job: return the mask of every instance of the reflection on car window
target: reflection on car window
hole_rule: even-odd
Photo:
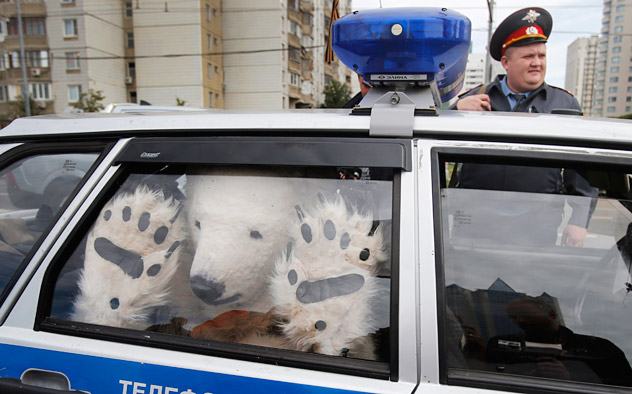
[[[33,156],[19,161],[0,171],[0,262],[0,292],[1,294],[25,257],[50,223],[61,206],[98,156],[97,154],[57,154]]]
[[[100,211],[91,228],[63,269],[56,284],[51,317],[95,324],[158,332],[194,338],[198,341],[222,341],[295,350],[329,355],[387,361],[388,355],[392,171],[388,179],[341,179],[338,169],[302,169],[194,166],[171,174],[132,174]]]
[[[628,310],[632,303],[630,265],[632,234],[629,188],[610,189],[613,179],[622,179],[621,186],[629,183],[628,174],[600,174],[611,182],[599,182],[599,173],[565,169],[584,185],[596,192],[576,195],[564,194],[568,189],[532,191],[471,185],[443,188],[441,192],[442,229],[445,277],[446,319],[445,347],[450,368],[475,370],[498,374],[508,374],[632,387],[632,343],[628,334],[632,316]],[[570,224],[582,228],[586,234],[581,245],[569,242],[567,232]],[[549,169],[534,167],[535,172]]]

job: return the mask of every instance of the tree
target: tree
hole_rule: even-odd
[[[185,106],[186,104],[186,100],[183,100],[178,97],[176,97],[176,105],[179,106]]]
[[[105,98],[101,90],[94,91],[93,89],[89,89],[87,93],[83,92],[80,95],[78,102],[72,105],[75,108],[80,109],[84,112],[97,112],[105,108],[102,102]]]
[[[330,83],[326,85],[324,89],[325,99],[324,108],[340,108],[351,99],[351,90],[349,86],[345,83],[337,81],[332,79]]]
[[[26,110],[24,100],[21,96],[17,96],[15,101],[10,101],[10,105],[8,117],[9,121],[17,118],[26,116]],[[41,108],[35,100],[29,95],[30,110],[32,116],[37,115],[43,113],[45,107]]]
[[[616,117],[618,118],[625,119],[632,119],[632,113],[628,114],[627,114],[620,116]]]

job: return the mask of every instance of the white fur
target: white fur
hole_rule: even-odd
[[[338,197],[334,202],[325,200],[314,208],[304,210],[304,219],[295,226],[293,234],[294,246],[290,253],[284,253],[277,261],[271,284],[275,315],[285,322],[282,326],[283,334],[297,350],[312,351],[332,355],[339,355],[346,349],[354,351],[353,347],[364,337],[375,330],[371,309],[371,298],[378,292],[375,274],[376,266],[388,258],[384,236],[380,225],[373,235],[369,236],[373,223],[371,215],[361,215],[354,210],[349,214],[342,198]],[[360,274],[364,279],[364,285],[354,293],[333,297],[319,302],[304,303],[297,299],[297,287],[304,281],[312,282],[324,279],[338,277],[349,274]],[[331,241],[324,236],[323,228],[328,220],[334,223],[336,230],[335,238]],[[305,223],[311,228],[312,240],[307,244],[301,233],[301,227]],[[346,249],[341,249],[340,240],[344,233],[349,233],[350,243]],[[370,256],[366,261],[362,261],[359,256],[364,247],[370,250]],[[297,274],[297,280],[295,284],[290,283],[288,276],[293,269]],[[323,321],[327,324],[325,330],[319,330],[315,327],[316,321]]]
[[[291,177],[284,176],[277,170],[255,169],[223,169],[207,170],[188,176],[187,185],[187,213],[194,256],[190,272],[191,283],[201,278],[223,284],[224,292],[214,301],[207,302],[214,312],[211,316],[201,316],[206,319],[224,311],[236,309],[264,312],[268,311],[271,302],[266,278],[271,274],[276,260],[289,240],[288,232],[295,217],[294,206],[298,203],[296,187]],[[260,239],[251,237],[251,232],[258,232]]]
[[[104,207],[89,234],[87,238],[84,267],[79,282],[80,292],[75,301],[73,319],[90,323],[122,327],[144,327],[153,308],[167,304],[169,300],[171,282],[178,267],[178,260],[182,243],[167,259],[164,255],[175,242],[183,243],[186,231],[181,214],[173,223],[169,222],[176,217],[180,208],[179,204],[171,199],[164,200],[160,194],[139,186],[134,193],[117,196]],[[144,266],[142,275],[135,279],[128,275],[117,265],[101,257],[95,250],[94,243],[97,238],[106,238],[116,245],[143,256]],[[163,225],[167,227],[169,231],[164,241],[158,245],[153,239],[156,230]],[[151,214],[149,227],[141,232],[138,227],[139,218],[145,211]],[[123,221],[122,212],[125,206],[131,207],[131,217],[129,221]],[[158,263],[161,268],[155,276],[149,276],[146,270]],[[111,306],[111,301],[115,297],[120,304],[115,310]],[[106,211],[112,212],[109,220],[103,219]]]

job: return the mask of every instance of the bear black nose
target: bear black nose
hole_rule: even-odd
[[[192,289],[195,295],[199,298],[206,303],[210,305],[215,305],[214,302],[222,296],[225,291],[225,284],[219,281],[214,278],[210,278],[198,275],[196,275],[190,279]]]

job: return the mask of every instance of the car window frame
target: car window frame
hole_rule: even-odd
[[[107,156],[113,145],[111,142],[101,141],[87,142],[83,141],[79,142],[49,143],[33,142],[26,141],[8,150],[0,155],[0,169],[5,169],[18,161],[32,157],[57,154],[84,154],[98,153],[97,157],[79,183],[75,186],[49,224],[45,227],[40,236],[34,243],[33,246],[11,278],[4,289],[0,293],[0,305],[3,305],[19,278],[30,263],[33,256],[39,249],[44,240],[78,192],[94,172],[103,159]]]
[[[588,390],[595,393],[632,392],[632,387],[608,386],[572,381],[548,380],[541,378],[516,375],[499,376],[490,372],[471,369],[463,370],[455,369],[451,372],[447,362],[446,329],[446,308],[443,239],[443,228],[441,189],[448,186],[450,179],[446,179],[445,162],[457,162],[554,167],[565,167],[615,170],[624,168],[632,169],[632,152],[620,149],[618,154],[614,151],[606,152],[602,149],[571,146],[538,145],[533,141],[526,143],[515,142],[511,143],[494,143],[469,141],[457,147],[449,143],[431,148],[432,195],[434,200],[433,214],[435,241],[435,254],[436,285],[439,370],[439,383],[447,385],[504,391],[553,393],[570,392],[584,392]]]
[[[399,318],[398,314],[399,226],[400,202],[398,196],[401,189],[401,171],[412,171],[412,148],[408,140],[383,139],[319,137],[184,137],[138,137],[131,140],[113,162],[113,166],[119,166],[116,172],[100,191],[97,199],[86,203],[90,205],[86,212],[64,241],[46,269],[40,291],[34,329],[48,332],[200,354],[249,361],[394,381],[398,381],[399,361],[398,345]],[[55,283],[67,259],[94,222],[100,211],[131,173],[153,169],[158,169],[167,164],[178,165],[194,164],[249,165],[253,164],[298,167],[343,167],[352,166],[393,168],[392,191],[391,271],[390,318],[390,363],[298,352],[281,349],[259,347],[250,345],[217,342],[207,343],[195,343],[189,338],[157,333],[67,321],[48,317],[51,310]],[[200,154],[192,154],[191,148],[205,147],[197,150]],[[143,151],[149,153],[161,152],[159,155],[143,155]],[[288,153],[287,149],[297,149],[294,154]],[[279,150],[286,150],[283,155],[279,155]],[[256,151],[256,160],[251,156]],[[215,155],[208,154],[211,149]]]

